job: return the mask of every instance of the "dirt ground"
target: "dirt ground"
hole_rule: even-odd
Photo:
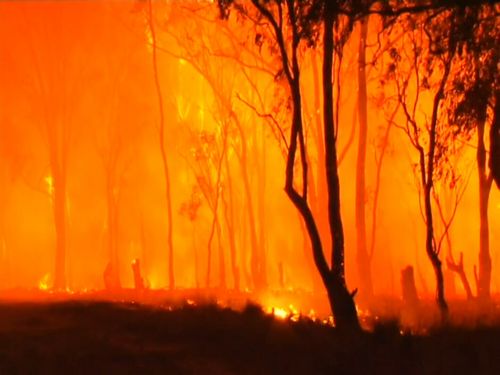
[[[93,373],[235,374],[500,374],[500,325],[478,326],[474,328],[440,328],[423,335],[402,334],[396,324],[388,323],[375,327],[374,331],[357,336],[342,336],[333,328],[303,319],[298,322],[277,320],[262,313],[256,306],[248,306],[242,313],[214,306],[187,306],[173,310],[130,303],[84,301],[10,302],[0,303],[0,374],[31,373]]]

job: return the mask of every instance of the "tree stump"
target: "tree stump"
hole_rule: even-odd
[[[120,284],[119,279],[117,274],[117,270],[115,270],[111,262],[108,262],[105,269],[103,273],[103,277],[105,289],[109,291],[115,291],[119,289],[120,289]]]
[[[414,327],[419,325],[419,314],[418,309],[419,303],[419,299],[416,287],[414,275],[414,270],[412,266],[406,266],[401,272],[401,282],[403,305],[401,313],[402,324],[405,326],[410,326]]]
[[[140,262],[137,258],[132,261],[132,267],[134,278],[134,286],[136,290],[143,290],[144,288],[144,281],[142,276],[141,275]]]
[[[407,306],[413,308],[417,306],[419,301],[418,295],[415,283],[414,271],[412,266],[406,266],[401,272],[401,282],[403,303]]]

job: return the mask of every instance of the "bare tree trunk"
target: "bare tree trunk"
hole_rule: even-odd
[[[148,251],[148,244],[145,225],[144,224],[144,219],[142,214],[141,212],[140,229],[140,238],[141,254],[144,272],[145,278],[147,282],[147,286],[151,288],[149,276],[150,278],[150,263]]]
[[[54,188],[52,194],[54,215],[56,238],[56,252],[55,263],[54,288],[56,290],[65,290],[66,286],[66,177],[62,167],[53,164],[52,173],[53,184]]]
[[[492,181],[487,175],[486,166],[486,149],[484,139],[484,135],[485,125],[483,121],[477,124],[477,150],[476,159],[478,171],[479,185],[479,215],[480,219],[479,248],[479,271],[477,283],[477,294],[479,299],[489,299],[490,295],[491,271],[491,258],[489,248],[489,231],[488,208],[488,204]]]
[[[222,152],[218,161],[217,170],[217,175],[214,190],[214,201],[212,209],[213,213],[213,218],[209,237],[207,246],[208,256],[207,261],[206,284],[207,289],[210,285],[211,263],[212,251],[212,244],[215,231],[217,231],[218,238],[219,254],[219,259],[220,263],[224,263],[223,255],[221,249],[220,226],[218,216],[219,205],[220,195],[220,188],[222,173],[222,165],[225,158],[227,145],[227,135],[224,130],[223,135],[223,145]],[[219,269],[220,275],[222,279],[218,281],[225,283],[225,278],[224,269]],[[209,195],[207,192],[207,202],[209,199]]]
[[[194,267],[195,285],[198,290],[201,286],[200,280],[199,263],[199,258],[197,245],[196,240],[196,222],[197,221],[193,220],[191,221],[192,227],[192,244],[194,260]]]
[[[222,243],[222,234],[220,222],[217,220],[216,226],[217,234],[218,249],[219,261],[219,287],[223,289],[226,289],[227,285],[226,281],[225,262],[224,247]]]
[[[107,199],[108,243],[109,259],[111,270],[109,277],[110,285],[111,289],[116,289],[120,288],[119,264],[118,249],[118,211],[115,193],[115,187],[113,181],[113,177],[109,174],[115,172],[107,171],[108,177],[106,193]]]
[[[314,98],[314,116],[316,128],[317,145],[318,155],[316,179],[317,203],[314,213],[317,221],[320,234],[324,249],[331,248],[331,239],[329,234],[327,214],[323,208],[327,201],[326,177],[323,171],[325,171],[325,153],[324,136],[322,126],[320,106],[321,108],[321,89],[320,91],[321,84],[318,69],[318,64],[315,51],[312,54],[312,68],[313,76]]]
[[[433,185],[434,172],[434,158],[436,142],[436,136],[437,113],[444,86],[445,80],[443,80],[440,89],[434,99],[433,115],[431,120],[431,124],[429,132],[429,153],[426,166],[424,149],[418,144],[420,169],[422,180],[422,184],[424,195],[424,209],[426,229],[426,252],[435,272],[436,284],[436,300],[441,313],[442,320],[445,321],[448,316],[448,308],[445,297],[444,290],[444,279],[442,269],[442,265],[439,256],[438,250],[435,245],[433,219],[431,197]],[[447,71],[449,73],[449,64]]]
[[[434,269],[436,280],[436,295],[437,303],[441,313],[442,320],[445,321],[448,317],[448,306],[446,302],[444,290],[444,280],[441,262],[439,258],[439,250],[436,246],[434,236],[434,228],[431,197],[434,182],[435,152],[436,148],[437,128],[439,106],[444,94],[444,88],[448,79],[451,66],[451,58],[445,65],[444,73],[438,90],[434,97],[432,115],[429,132],[429,146],[427,158],[427,167],[426,165],[424,149],[419,144],[418,146],[420,161],[419,159],[422,178],[422,185],[424,193],[424,205],[426,229],[426,251],[429,258]]]
[[[435,249],[434,242],[434,238],[433,219],[431,203],[431,187],[428,183],[424,189],[424,200],[426,224],[426,251],[434,270],[436,279],[436,299],[444,321],[447,317],[448,313],[448,308],[445,297],[444,290],[444,279],[442,269],[442,265],[438,254]]]
[[[152,48],[153,64],[154,78],[158,101],[160,118],[159,127],[160,148],[166,186],[167,220],[168,221],[167,228],[168,265],[169,289],[175,289],[174,261],[173,238],[173,221],[171,195],[171,187],[168,160],[165,145],[165,124],[163,99],[159,77],[156,45],[156,35],[154,25],[153,17],[152,0],[148,0],[148,18],[152,41]]]
[[[365,194],[366,190],[365,173],[368,123],[367,114],[367,101],[366,64],[366,42],[369,18],[366,17],[360,21],[360,36],[358,54],[358,102],[359,124],[359,134],[356,173],[356,189],[355,208],[357,251],[357,258],[358,273],[360,284],[360,297],[369,303],[373,297],[373,287],[371,273],[370,258],[367,249],[365,210],[366,198]]]
[[[334,42],[333,37],[334,15],[334,3],[327,1],[325,5],[324,38],[323,77],[323,85],[324,101],[323,105],[324,119],[325,161],[328,196],[328,207],[330,232],[332,239],[332,268],[331,277],[327,279],[326,286],[335,321],[339,328],[345,328],[353,330],[359,329],[359,323],[353,297],[348,291],[345,281],[344,260],[344,236],[340,211],[340,187],[338,174],[336,140],[333,111],[333,64]]]
[[[260,290],[265,287],[265,283],[262,277],[261,262],[259,255],[257,232],[253,202],[253,195],[251,190],[247,162],[248,164],[247,146],[244,131],[238,121],[235,121],[241,138],[242,150],[240,158],[240,164],[246,201],[248,220],[249,226],[250,246],[251,250],[250,269],[254,289]]]
[[[290,132],[290,140],[287,154],[285,191],[291,201],[302,216],[310,238],[314,261],[327,291],[331,308],[337,328],[343,331],[359,331],[360,327],[352,294],[347,290],[344,273],[344,240],[340,209],[340,194],[333,109],[333,57],[334,49],[333,30],[336,14],[335,3],[330,1],[324,1],[324,51],[323,74],[325,161],[325,168],[328,196],[328,213],[332,243],[331,260],[332,266],[330,268],[323,252],[322,242],[314,216],[308,201],[308,168],[306,146],[303,126],[300,72],[298,49],[300,39],[295,2],[287,0],[286,5],[292,33],[290,50],[285,44],[285,38],[280,23],[274,19],[272,14],[263,4],[256,0],[251,2],[270,23],[274,30],[281,56],[281,61],[284,75],[288,83],[293,104],[292,126]],[[300,160],[302,185],[300,191],[294,187],[294,169],[298,156]],[[281,8],[280,1],[277,6]]]
[[[308,168],[308,177],[311,182],[309,186],[309,200],[319,231],[323,246],[325,246],[325,236],[321,237],[322,233],[325,233],[322,229],[322,225],[324,225],[324,218],[325,214],[323,206],[319,200],[318,191],[319,187],[314,183],[315,181],[313,173],[313,168]],[[312,284],[314,292],[318,292],[323,290],[321,279],[317,272],[312,258],[310,254],[310,246],[308,238],[308,234],[299,211],[298,213],[298,217],[300,224],[303,240],[303,249],[306,262],[310,271]],[[317,173],[323,176],[324,180],[324,173],[318,173],[325,170],[318,168]],[[308,153],[307,158],[308,163],[311,164],[310,159]],[[323,154],[323,164],[324,162],[324,151]],[[319,181],[319,176],[316,180]],[[322,138],[322,131],[320,135]],[[328,233],[327,229],[326,233]]]
[[[490,148],[489,165],[491,178],[495,181],[497,188],[500,188],[500,90],[497,90],[495,94],[495,104],[492,124],[490,130]]]
[[[228,160],[226,152],[225,161],[224,159],[227,179],[228,193],[229,202],[225,199],[223,199],[224,206],[224,210],[226,225],[228,231],[228,235],[230,254],[230,259],[232,272],[233,276],[234,288],[236,291],[240,291],[240,278],[239,271],[237,263],[236,248],[235,232],[234,217],[234,209],[233,190],[232,177]]]
[[[258,175],[259,179],[258,188],[258,203],[259,225],[259,253],[260,275],[263,285],[267,286],[267,275],[266,252],[267,247],[266,238],[266,206],[265,202],[266,190],[266,158],[265,137],[264,128],[261,129],[262,147],[262,154],[260,158],[260,163],[257,161],[257,167],[259,171]],[[255,153],[258,154],[257,143],[257,134],[255,134]],[[257,128],[255,128],[256,132]]]

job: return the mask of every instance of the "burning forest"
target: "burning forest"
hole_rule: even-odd
[[[7,372],[64,372],[85,360],[84,371],[96,370],[189,373],[402,373],[453,373],[456,369],[496,374],[500,320],[500,29],[498,1],[419,1],[238,0],[6,1],[0,2],[0,338],[10,349],[0,349],[0,369]]]

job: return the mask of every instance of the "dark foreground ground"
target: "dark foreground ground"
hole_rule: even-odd
[[[500,374],[500,326],[468,328],[442,328],[420,336],[402,334],[396,325],[388,324],[377,327],[373,333],[367,333],[357,337],[341,335],[333,328],[304,320],[298,322],[280,321],[263,314],[256,307],[249,307],[241,313],[213,306],[203,307],[188,306],[171,311],[134,304],[82,301],[62,302],[0,303],[0,374],[32,373],[68,373],[117,374],[138,373],[186,374],[456,374]]]

